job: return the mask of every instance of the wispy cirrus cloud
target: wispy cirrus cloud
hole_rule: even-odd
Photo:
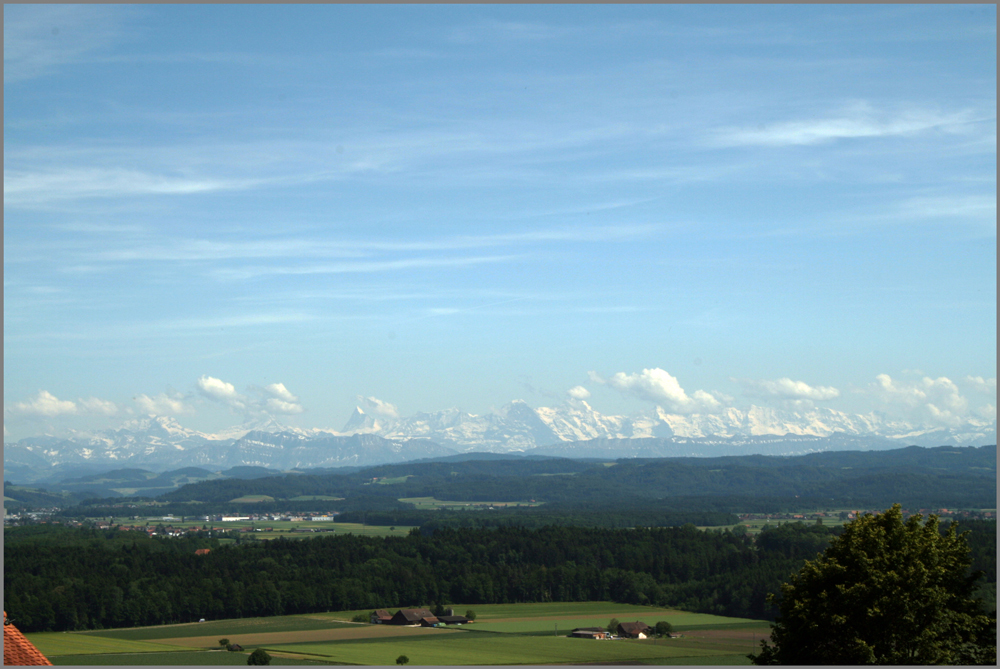
[[[901,220],[942,219],[988,222],[995,233],[996,213],[996,196],[994,195],[974,194],[927,196],[918,196],[907,199],[897,204],[887,216]]]
[[[174,176],[135,170],[92,168],[69,168],[56,171],[27,172],[15,170],[4,171],[4,203],[9,206],[35,205],[60,200],[103,197],[129,197],[145,195],[184,195],[231,190],[243,190],[261,185],[263,181],[259,179],[227,179]]]
[[[232,280],[243,280],[259,276],[276,275],[359,274],[420,269],[475,266],[485,264],[501,263],[523,258],[523,255],[500,255],[498,256],[481,256],[434,258],[429,257],[332,263],[308,265],[259,266],[212,270],[211,274],[217,278]]]
[[[988,115],[979,114],[969,109],[949,113],[932,110],[917,109],[894,113],[879,111],[862,102],[837,114],[817,118],[777,122],[769,124],[761,123],[754,127],[732,127],[719,129],[711,136],[710,143],[718,147],[783,146],[806,146],[846,139],[903,136],[936,130],[950,132],[964,131],[970,123],[990,120]]]
[[[139,10],[125,5],[57,4],[4,5],[4,83],[19,82],[48,75],[65,67],[93,60],[136,30],[132,20]]]
[[[7,259],[13,263],[36,263],[56,254],[63,258],[73,256],[74,264],[61,263],[62,271],[77,268],[93,271],[103,265],[140,262],[201,262],[215,264],[225,261],[253,261],[253,266],[229,266],[211,271],[220,278],[245,278],[267,274],[329,274],[364,273],[432,267],[465,266],[505,262],[525,258],[523,254],[454,255],[448,252],[569,243],[625,243],[655,236],[663,226],[643,225],[557,227],[483,235],[455,235],[421,239],[353,238],[326,238],[302,235],[270,236],[254,239],[237,239],[239,230],[229,238],[167,237],[145,229],[103,225],[76,226],[72,231],[101,237],[99,242],[87,237],[54,242],[47,237],[20,247],[18,254]],[[295,259],[296,265],[265,265],[261,260]],[[302,260],[339,260],[335,262],[303,264]],[[411,255],[438,252],[449,255]]]
[[[536,21],[517,21],[492,19],[473,24],[455,27],[448,34],[449,41],[459,44],[468,45],[497,41],[545,41],[567,37],[575,34],[579,34],[580,30],[564,24],[558,25]]]

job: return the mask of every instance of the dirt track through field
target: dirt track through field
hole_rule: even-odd
[[[267,645],[364,639],[373,639],[389,637],[455,633],[455,630],[389,625],[373,625],[323,630],[237,634],[231,634],[227,637],[232,644],[247,645]],[[219,635],[150,640],[159,643],[190,647],[218,648]]]

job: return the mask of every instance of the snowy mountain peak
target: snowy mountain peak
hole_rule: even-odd
[[[356,406],[352,414],[340,432],[347,434],[356,433],[366,433],[378,431],[382,428],[375,417],[368,414],[359,406]]]
[[[200,432],[183,427],[172,417],[149,414],[144,417],[124,422],[119,429],[123,431],[172,438],[188,438],[198,436],[204,436]]]

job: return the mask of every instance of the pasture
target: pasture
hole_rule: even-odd
[[[56,664],[204,665],[245,664],[247,653],[260,646],[274,657],[274,664],[332,664],[393,665],[398,655],[407,655],[413,665],[486,665],[598,663],[617,664],[749,664],[745,655],[755,649],[755,643],[770,633],[766,622],[607,602],[581,602],[491,605],[452,605],[458,614],[472,608],[477,614],[476,622],[469,625],[439,628],[365,624],[349,622],[354,615],[370,611],[344,611],[263,618],[225,620],[153,627],[68,633],[29,634],[29,638]],[[613,616],[622,622],[640,620],[651,626],[662,619],[671,623],[679,638],[602,641],[567,637],[572,628],[605,626]],[[220,637],[243,646],[244,653],[217,651]]]
[[[95,655],[69,655],[50,657],[53,665],[60,666],[86,665],[93,666],[223,666],[227,665],[246,666],[248,653],[221,651],[178,651],[159,653],[126,653]],[[273,655],[271,665],[284,665],[329,664],[326,662],[290,659]]]
[[[233,639],[238,636],[269,633],[292,632],[358,627],[353,623],[343,623],[327,618],[320,618],[308,615],[294,615],[257,618],[245,618],[148,627],[88,631],[75,633],[113,639],[141,641],[175,639],[189,637],[208,637],[212,639],[212,647],[216,646],[219,638],[227,637],[235,643],[242,643]]]
[[[392,665],[400,654],[407,655],[412,663],[418,665],[498,665],[589,663],[598,662],[617,663],[668,658],[682,658],[718,655],[718,651],[677,647],[661,640],[657,645],[628,641],[600,641],[551,636],[527,636],[469,631],[426,635],[422,638],[396,637],[390,643],[383,640],[318,644],[295,644],[287,646],[267,646],[268,652],[282,651],[334,662],[357,664]]]
[[[175,651],[176,647],[148,641],[108,638],[83,634],[59,632],[26,634],[26,636],[45,656],[106,654],[119,653],[137,653]]]

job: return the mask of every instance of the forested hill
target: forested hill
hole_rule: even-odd
[[[996,498],[996,446],[973,448],[905,448],[892,451],[820,453],[793,457],[755,456],[618,460],[612,465],[563,459],[521,459],[384,465],[345,475],[290,475],[252,480],[209,481],[190,485],[163,496],[163,500],[224,502],[247,494],[268,495],[280,500],[303,495],[347,496],[363,488],[366,494],[391,496],[395,498],[420,497],[469,501],[497,501],[592,502],[599,499],[734,495],[876,499],[887,493],[896,502],[902,493],[913,500],[911,505],[988,503]],[[388,485],[372,484],[372,478],[395,482]]]
[[[342,513],[384,511],[400,512],[414,508],[400,499],[428,497],[443,500],[477,502],[538,502],[545,506],[497,512],[537,527],[533,517],[574,516],[597,510],[631,515],[641,510],[662,512],[681,509],[729,513],[739,511],[775,512],[797,508],[883,508],[898,502],[909,508],[993,508],[996,504],[996,446],[977,447],[906,448],[879,452],[828,452],[799,456],[736,456],[709,458],[626,459],[613,462],[590,462],[558,458],[487,458],[385,465],[357,471],[290,474],[247,480],[227,479],[193,483],[156,498],[169,505],[161,510],[187,515],[239,511],[309,510],[316,508],[315,497],[337,498],[322,505]],[[95,507],[120,505],[125,499],[92,500],[66,512],[70,515],[118,515],[94,512]],[[392,524],[423,524],[427,511],[406,521],[399,516]],[[256,502],[234,502],[246,496],[258,496]]]

